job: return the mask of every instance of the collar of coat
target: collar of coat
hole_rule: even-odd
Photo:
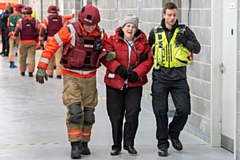
[[[165,20],[166,19],[162,19],[161,23],[161,27],[162,26],[164,30],[170,31],[167,27],[166,29]],[[177,28],[179,23],[178,24],[178,20],[177,19],[171,30],[173,30],[173,31]]]

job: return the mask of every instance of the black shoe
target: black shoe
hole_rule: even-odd
[[[125,151],[126,150],[131,154],[137,154],[137,153],[136,149],[132,146],[124,146]]]
[[[56,75],[58,76],[55,78],[60,79],[63,77],[61,75]]]
[[[109,153],[113,156],[119,155],[121,151],[117,149],[111,149],[113,150]]]
[[[48,75],[49,78],[53,78],[53,75]]]
[[[33,77],[33,73],[31,72],[29,72],[29,77]]]
[[[2,54],[2,57],[8,57],[8,54],[4,53],[6,54]]]
[[[21,76],[25,76],[25,72],[21,72],[21,74],[20,72]]]
[[[169,135],[170,136],[168,136],[171,141],[172,145],[176,150],[181,151],[183,148],[181,141],[180,142],[179,138],[174,138]]]
[[[72,145],[71,152],[71,158],[74,159],[81,159],[81,149],[80,148],[81,142],[71,142],[71,147]]]
[[[168,156],[168,148],[160,148],[162,149],[158,149],[158,155],[162,157],[164,157]]]
[[[88,147],[88,143],[86,142],[82,142],[81,153],[84,155],[88,155],[92,154],[90,153],[90,149]]]

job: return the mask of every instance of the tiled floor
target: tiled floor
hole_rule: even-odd
[[[65,114],[66,110],[61,101],[62,80],[54,78],[50,79],[44,84],[39,84],[35,82],[35,78],[29,78],[27,73],[25,77],[20,76],[19,68],[14,69],[10,69],[7,57],[0,57],[0,127],[0,160],[65,160],[70,159],[70,146],[67,140],[65,121]],[[207,143],[185,131],[183,131],[180,137],[184,146],[183,151],[179,152],[170,147],[169,152],[169,156],[165,158],[159,157],[157,153],[155,134],[155,121],[153,112],[143,106],[140,116],[140,123],[136,138],[135,145],[138,152],[138,156],[131,156],[124,149],[119,156],[110,156],[110,149],[112,144],[110,123],[106,112],[105,101],[105,87],[101,80],[99,79],[98,86],[99,98],[99,103],[96,109],[96,122],[93,129],[92,138],[89,144],[92,154],[88,156],[82,156],[82,159],[91,160],[155,160],[159,159],[178,160],[233,160],[233,154],[221,148],[216,148],[212,147]],[[40,56],[39,50],[37,56]],[[98,75],[99,78],[103,77]],[[38,61],[38,57],[35,59]]]

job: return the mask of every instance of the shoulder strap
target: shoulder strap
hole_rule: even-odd
[[[95,50],[100,50],[102,48],[101,43],[102,37],[103,39],[104,29],[100,28],[99,29],[100,33],[99,36],[98,36],[95,38],[96,42]]]
[[[32,28],[33,28],[33,30],[37,32],[37,30],[36,27],[33,26],[33,24],[27,19],[27,23],[31,25]],[[35,21],[37,21],[35,20]],[[37,22],[36,23],[37,23]]]
[[[186,25],[182,24],[179,24],[178,27],[179,31],[177,32],[182,33],[184,33],[182,32],[186,30]]]
[[[81,29],[78,23],[79,22],[74,22],[72,23],[67,25],[67,27],[69,31],[72,35],[72,38],[71,43],[74,47],[75,43],[75,31],[77,33],[79,42],[82,43],[83,43],[83,37],[81,33]]]
[[[158,37],[159,44],[158,44],[161,49],[163,47],[162,42],[162,34],[164,30],[161,25],[157,25],[159,26],[154,27],[154,33],[157,34],[157,39]],[[156,43],[156,38],[155,41]]]

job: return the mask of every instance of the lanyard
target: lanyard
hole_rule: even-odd
[[[132,47],[131,48],[134,52],[136,56],[136,60],[137,58],[136,63],[137,65],[138,60],[138,55],[137,55],[134,43],[134,40],[130,41],[127,41],[125,38],[124,40],[128,45],[128,46]]]

